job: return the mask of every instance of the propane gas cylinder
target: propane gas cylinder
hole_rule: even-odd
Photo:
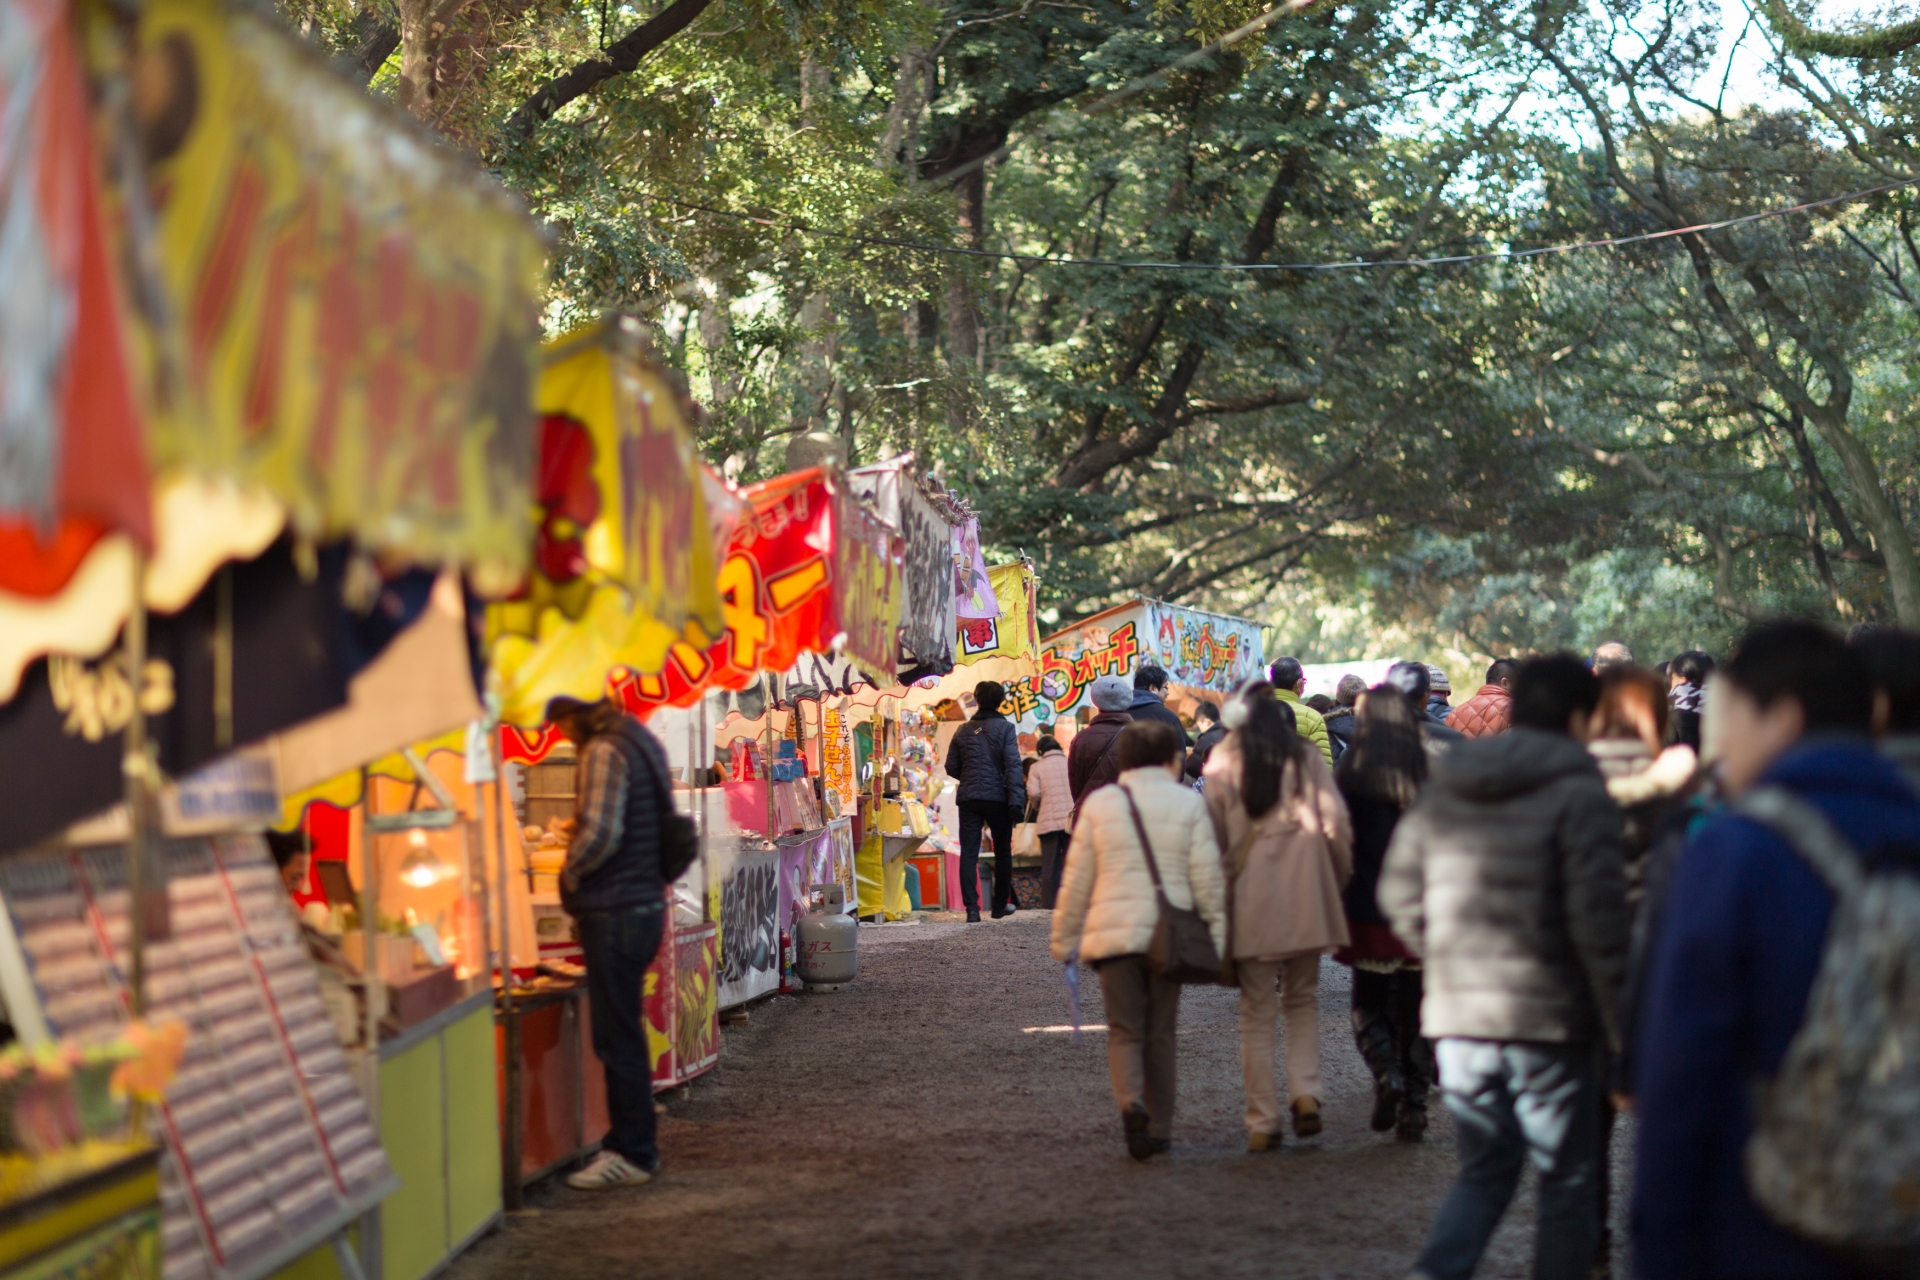
[[[845,910],[844,889],[839,883],[812,885],[812,891],[819,895],[821,905],[802,919],[795,928],[795,942],[800,978],[813,990],[836,990],[853,979],[857,969],[857,923]]]

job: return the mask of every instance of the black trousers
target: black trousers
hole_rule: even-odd
[[[1054,909],[1063,874],[1071,833],[1066,830],[1041,833],[1039,837],[1042,853],[1040,889],[1040,904],[1043,909]]]
[[[583,913],[575,919],[586,969],[594,1051],[603,1066],[611,1125],[603,1145],[649,1172],[658,1166],[652,1060],[642,1013],[645,974],[661,943],[665,909],[661,906],[620,911]]]
[[[1004,911],[1012,890],[1012,829],[1021,812],[1015,807],[1001,802],[964,802],[959,803],[961,856],[960,869],[961,891],[964,907],[971,912],[980,908],[979,895],[978,864],[983,828],[990,829],[994,840],[993,910]]]

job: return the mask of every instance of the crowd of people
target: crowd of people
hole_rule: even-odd
[[[1054,958],[1096,967],[1105,1001],[1111,1083],[1128,1154],[1146,1162],[1172,1145],[1180,986],[1210,980],[1238,988],[1249,1153],[1320,1132],[1322,1097],[1316,992],[1322,956],[1352,967],[1352,1034],[1374,1081],[1371,1127],[1420,1142],[1434,1086],[1453,1119],[1460,1168],[1409,1276],[1445,1280],[1471,1276],[1529,1161],[1540,1178],[1535,1275],[1552,1280],[1608,1273],[1609,1152],[1620,1113],[1636,1115],[1637,1145],[1630,1209],[1636,1275],[1805,1279],[1913,1271],[1914,1254],[1862,1252],[1868,1229],[1834,1225],[1840,1175],[1775,1159],[1767,1186],[1754,1182],[1783,1125],[1826,1139],[1852,1113],[1834,1089],[1885,1093],[1912,1081],[1920,1026],[1891,1032],[1873,1076],[1804,1090],[1805,1062],[1781,1077],[1828,947],[1828,922],[1845,878],[1920,873],[1920,636],[1871,627],[1844,637],[1812,622],[1758,625],[1724,664],[1696,651],[1645,669],[1624,646],[1493,662],[1480,688],[1456,706],[1438,668],[1400,661],[1374,687],[1348,676],[1329,698],[1305,698],[1301,663],[1286,657],[1220,705],[1200,704],[1191,739],[1165,702],[1165,672],[1096,681],[1093,716],[1064,753],[1048,738],[1032,776],[1053,840],[1045,876]],[[1892,1215],[1920,1240],[1920,1188],[1901,1201],[1909,1170],[1887,1175]],[[1915,938],[1874,939],[1878,956],[1912,957]],[[1286,1019],[1284,1095],[1274,1060],[1276,1023]]]

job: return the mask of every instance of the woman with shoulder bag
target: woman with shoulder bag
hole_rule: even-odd
[[[1284,1011],[1287,1023],[1287,1075],[1295,1136],[1305,1137],[1321,1132],[1317,986],[1321,957],[1349,942],[1340,892],[1352,874],[1352,827],[1325,757],[1296,734],[1291,709],[1273,697],[1270,683],[1251,684],[1229,703],[1222,719],[1231,732],[1213,751],[1204,770],[1206,803],[1218,843],[1226,852],[1230,914],[1229,948],[1240,991],[1241,1048],[1250,1152],[1274,1151],[1281,1146],[1281,1114],[1274,1067],[1276,1013]]]
[[[1197,913],[1206,924],[1216,956],[1223,953],[1226,929],[1221,856],[1201,797],[1179,780],[1185,745],[1180,732],[1162,721],[1140,720],[1127,725],[1114,747],[1120,770],[1116,784],[1091,791],[1082,799],[1052,924],[1052,954],[1064,964],[1083,959],[1098,969],[1107,1018],[1109,1069],[1129,1154],[1138,1161],[1169,1149],[1174,1103],[1179,979],[1158,973],[1147,957],[1161,923],[1161,902],[1179,913]]]

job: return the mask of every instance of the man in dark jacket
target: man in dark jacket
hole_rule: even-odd
[[[1203,700],[1198,703],[1195,712],[1195,726],[1199,731],[1193,749],[1188,755],[1183,775],[1190,781],[1199,777],[1212,750],[1226,735],[1226,729],[1219,723],[1220,715],[1219,708],[1214,702]]]
[[[1333,758],[1337,763],[1351,744],[1357,731],[1355,706],[1360,696],[1367,691],[1367,684],[1362,677],[1350,673],[1342,676],[1336,687],[1334,709],[1323,717]]]
[[[995,846],[992,917],[998,919],[1012,913],[1012,828],[1026,808],[1026,794],[1016,727],[1001,713],[1006,691],[998,682],[982,681],[975,686],[976,711],[972,719],[953,734],[945,763],[946,773],[959,780],[956,796],[960,820],[961,862],[960,866],[961,892],[969,923],[980,921],[978,863],[983,827],[992,831]]]
[[[1750,1195],[1742,1161],[1753,1129],[1753,1089],[1777,1073],[1805,1012],[1827,934],[1834,899],[1824,880],[1777,830],[1745,817],[1723,812],[1698,829],[1675,867],[1641,1000],[1632,1080],[1638,1124],[1632,1216],[1636,1275],[1646,1280],[1765,1276],[1779,1280],[1824,1280],[1857,1274],[1820,1249],[1772,1224]],[[1875,753],[1867,736],[1873,713],[1873,686],[1858,654],[1816,623],[1775,623],[1753,629],[1718,675],[1714,712],[1720,784],[1733,797],[1759,786],[1779,787],[1815,807],[1868,865],[1920,868],[1920,797],[1894,763]]]
[[[1120,772],[1116,744],[1119,735],[1132,720],[1130,709],[1134,692],[1131,684],[1123,677],[1110,675],[1096,678],[1089,690],[1089,698],[1098,714],[1074,736],[1069,748],[1069,789],[1074,802],[1076,819],[1079,807],[1090,792],[1115,780]]]
[[[585,703],[563,695],[548,702],[545,718],[578,748],[575,825],[560,879],[562,905],[575,922],[586,968],[594,1050],[603,1067],[610,1125],[600,1154],[566,1180],[577,1189],[600,1189],[647,1183],[658,1166],[651,1052],[640,1015],[645,973],[660,946],[665,918],[666,887],[662,873],[661,806],[672,803],[666,760],[658,741],[635,719],[610,702]]]
[[[1164,704],[1170,678],[1164,669],[1152,664],[1143,664],[1136,673],[1134,679],[1134,695],[1128,711],[1134,720],[1153,719],[1167,723],[1178,731],[1183,750],[1193,743],[1177,713]]]
[[[1424,963],[1423,1033],[1436,1041],[1444,1101],[1456,1118],[1460,1176],[1440,1209],[1413,1274],[1437,1280],[1467,1280],[1504,1212],[1530,1153],[1540,1171],[1535,1280],[1585,1280],[1599,1239],[1595,1170],[1599,1101],[1598,1050],[1618,1043],[1617,1016],[1628,943],[1621,817],[1584,742],[1599,683],[1576,656],[1558,655],[1528,661],[1515,679],[1514,731],[1498,737],[1458,743],[1434,761],[1430,782],[1394,832],[1377,896],[1397,935]]]

